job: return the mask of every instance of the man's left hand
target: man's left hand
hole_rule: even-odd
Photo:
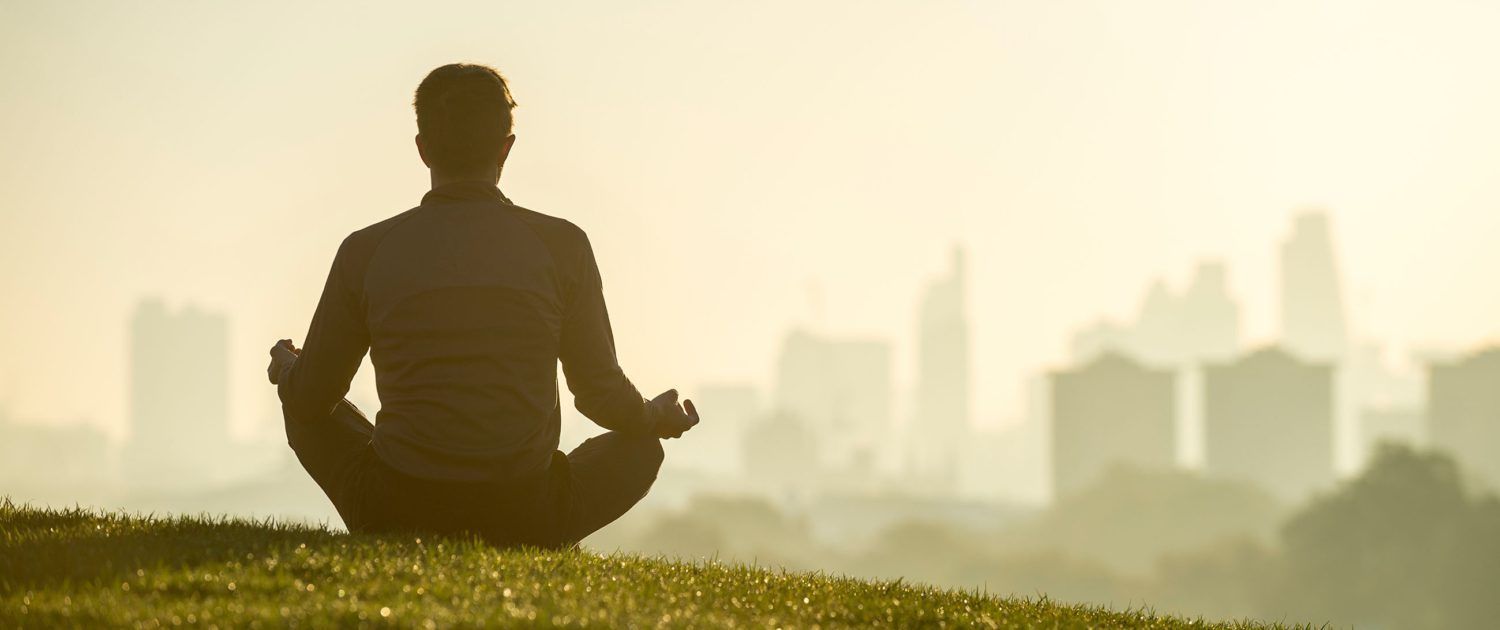
[[[269,351],[271,359],[267,369],[268,379],[273,385],[278,383],[279,377],[286,368],[295,362],[300,352],[289,338],[278,341]]]

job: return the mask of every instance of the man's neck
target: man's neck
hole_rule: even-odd
[[[440,172],[436,170],[430,171],[431,188],[435,189],[441,186],[462,182],[470,182],[479,183],[490,186],[497,186],[500,174],[497,168],[485,173],[453,174]]]

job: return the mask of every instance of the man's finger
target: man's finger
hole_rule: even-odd
[[[701,419],[692,400],[687,398],[684,402],[686,413],[693,421],[695,425]]]

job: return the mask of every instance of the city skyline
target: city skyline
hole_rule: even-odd
[[[1425,445],[1430,422],[1439,422],[1437,443],[1471,462],[1481,454],[1443,430],[1443,418],[1465,413],[1481,432],[1491,430],[1463,406],[1474,396],[1421,392],[1426,372],[1451,373],[1456,365],[1442,355],[1429,358],[1416,374],[1388,372],[1369,340],[1351,339],[1342,323],[1314,346],[1338,348],[1338,357],[1318,362],[1284,343],[1244,344],[1237,331],[1240,305],[1223,262],[1199,262],[1181,292],[1156,279],[1149,284],[1136,318],[1123,324],[1106,321],[1081,329],[1071,338],[1072,360],[1051,373],[1044,432],[1052,435],[1050,453],[1028,453],[1041,447],[1020,425],[1001,434],[964,421],[969,327],[966,254],[955,246],[947,271],[930,279],[914,299],[913,333],[930,353],[912,359],[927,383],[945,386],[923,394],[920,377],[908,390],[894,385],[893,339],[834,336],[797,327],[787,330],[772,366],[774,387],[763,389],[746,382],[701,383],[707,405],[724,404],[722,421],[705,432],[704,441],[674,457],[672,467],[711,474],[730,487],[779,487],[756,477],[769,473],[751,452],[782,459],[792,452],[811,457],[770,476],[777,479],[796,469],[821,480],[801,490],[883,488],[931,495],[1033,502],[1031,488],[1051,480],[1054,496],[1085,487],[1116,464],[1202,470],[1207,474],[1254,483],[1294,501],[1357,469],[1374,449],[1379,435]],[[157,297],[141,300],[131,320],[134,400],[150,403],[133,411],[132,437],[119,443],[124,487],[138,490],[240,480],[273,458],[236,449],[265,447],[280,440],[229,440],[225,386],[227,318],[190,305],[171,310]],[[1338,298],[1341,276],[1327,216],[1303,212],[1291,218],[1289,238],[1278,245],[1285,254],[1291,242],[1313,251],[1310,264],[1280,266],[1312,269],[1314,289],[1288,289],[1282,300],[1311,302],[1299,315],[1317,321],[1352,319]],[[197,459],[151,460],[164,474],[142,475],[138,452],[158,455],[183,438],[199,445]],[[599,431],[569,409],[563,446]],[[997,468],[980,464],[986,449],[1006,452],[1028,463]],[[1261,468],[1258,462],[1283,460],[1282,446],[1295,443],[1300,463],[1286,470]],[[203,457],[215,462],[215,474],[188,479],[169,471],[203,466]],[[912,455],[937,450],[946,468]],[[160,392],[188,384],[183,396],[161,396]],[[1301,286],[1297,273],[1289,274],[1285,286]],[[1416,403],[1406,400],[1409,386],[1418,390]],[[1297,370],[1319,373],[1309,383]],[[1487,352],[1481,344],[1459,355]],[[785,438],[768,426],[791,432]],[[1005,477],[985,477],[998,469]]]
[[[1107,349],[1121,349],[1153,365],[1179,365],[1232,356],[1228,349],[1272,345],[1282,342],[1279,332],[1268,337],[1249,337],[1242,333],[1240,312],[1258,307],[1232,290],[1233,269],[1220,258],[1211,257],[1196,259],[1179,295],[1167,280],[1175,274],[1159,272],[1146,281],[1145,299],[1137,303],[1139,311],[1126,317],[1078,316],[1079,326],[1059,340],[1056,359],[1025,368],[1029,371],[1081,363]],[[910,318],[918,335],[855,335],[867,342],[885,345],[895,364],[891,372],[889,414],[895,427],[907,426],[918,416],[920,377],[918,361],[920,311]],[[1412,346],[1365,356],[1347,355],[1375,363],[1367,369],[1421,371],[1427,363],[1483,347],[1493,339],[1483,337],[1467,345]],[[255,440],[279,429],[268,421],[275,415],[273,405],[256,405],[253,383],[231,383],[230,391],[250,390],[251,403],[242,401],[230,410],[230,432],[236,439]],[[1315,227],[1319,239],[1336,239],[1336,223],[1331,228],[1326,213],[1302,209],[1290,214],[1290,239],[1279,242],[1284,251],[1308,226],[1308,217],[1318,217]],[[112,426],[97,417],[77,414],[17,412],[12,404],[11,415],[26,418],[69,418],[104,431],[118,441],[128,438],[127,426]],[[971,431],[1018,426],[1023,420],[1022,402],[998,415],[973,414],[969,419]],[[759,376],[694,381],[686,387],[702,383],[731,383],[765,392],[774,391],[778,372],[769,367]],[[1345,339],[1341,352],[1356,353],[1371,340],[1355,336],[1360,313],[1343,312],[1338,317]],[[1224,324],[1214,324],[1199,334],[1177,329],[1173,318],[1218,311]],[[367,359],[351,389],[350,397],[375,403]],[[191,299],[168,301],[156,294],[142,299],[162,303],[162,308],[199,309],[199,303]],[[1365,400],[1350,400],[1357,408],[1340,413],[1364,414]],[[820,329],[789,324],[792,336]],[[1332,270],[1331,287],[1343,285],[1343,274]],[[920,304],[921,287],[912,287],[913,299]],[[4,394],[5,383],[0,383],[0,402],[11,404]],[[977,390],[995,389],[995,383],[978,383]],[[968,346],[968,353],[985,353],[985,349]],[[1216,306],[1204,300],[1226,301],[1227,306]],[[980,338],[985,337],[985,322],[979,322]],[[950,245],[950,251],[962,250],[962,244]],[[1377,340],[1380,350],[1391,346]],[[765,365],[775,366],[770,356]],[[1000,388],[1013,387],[1001,382]]]
[[[1500,292],[1489,290],[1500,261],[1500,72],[1500,4],[1459,0],[1264,0],[1259,2],[936,0],[593,3],[44,1],[0,1],[0,326],[0,501],[16,619],[117,623],[419,623],[820,624],[1029,623],[1041,613],[1087,625],[1482,627],[1500,614],[1500,565],[1488,559],[1500,546]]]
[[[410,91],[425,70],[456,58],[494,63],[513,78],[519,141],[502,186],[513,199],[601,234],[599,254],[625,365],[646,388],[689,387],[696,381],[748,381],[767,387],[775,345],[791,325],[823,326],[830,334],[892,338],[895,365],[912,366],[911,302],[958,235],[970,252],[976,422],[994,426],[1019,418],[1028,371],[1066,358],[1065,334],[1092,320],[1127,318],[1147,277],[1178,285],[1196,260],[1221,259],[1244,306],[1242,329],[1246,343],[1269,342],[1277,331],[1272,243],[1285,236],[1287,215],[1312,204],[1334,215],[1356,335],[1387,340],[1391,347],[1469,347],[1496,336],[1500,297],[1481,289],[1497,257],[1484,235],[1500,231],[1500,185],[1486,167],[1500,141],[1500,88],[1475,61],[1493,56],[1494,7],[1444,1],[1408,7],[1345,2],[1129,7],[1094,1],[1075,6],[986,3],[856,6],[772,2],[749,10],[675,4],[604,8],[585,19],[560,7],[464,5],[476,18],[442,37],[407,30],[421,10],[370,11],[336,45],[307,24],[348,18],[338,7],[311,7],[304,23],[273,19],[273,12],[185,6],[149,19],[127,7],[101,4],[84,13],[39,3],[4,7],[1,69],[30,91],[0,104],[8,150],[0,196],[5,295],[20,296],[0,326],[0,395],[20,418],[88,417],[117,435],[125,430],[125,334],[116,325],[145,294],[231,312],[233,426],[238,435],[271,413],[254,406],[264,340],[303,335],[330,252],[345,234],[414,205],[427,187],[411,144]],[[691,312],[657,312],[683,289],[699,298]],[[691,235],[666,248],[640,248],[663,235]],[[818,317],[805,298],[811,283],[823,287]],[[282,42],[285,54],[259,55],[265,41]],[[909,388],[914,372],[905,366],[894,377]],[[257,257],[268,242],[279,252],[271,261]],[[110,167],[81,168],[84,153]]]

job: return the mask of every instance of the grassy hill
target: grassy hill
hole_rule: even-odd
[[[492,625],[767,627],[838,627],[849,626],[948,627],[1261,628],[1254,623],[1218,625],[1142,612],[1120,613],[1045,601],[1013,599],[892,582],[872,582],[813,573],[793,573],[719,563],[684,563],[626,555],[602,556],[586,552],[501,551],[470,540],[340,534],[303,526],[208,517],[147,518],[83,510],[52,511],[4,502],[0,502],[0,627],[217,625],[221,627],[390,625],[436,627]]]

